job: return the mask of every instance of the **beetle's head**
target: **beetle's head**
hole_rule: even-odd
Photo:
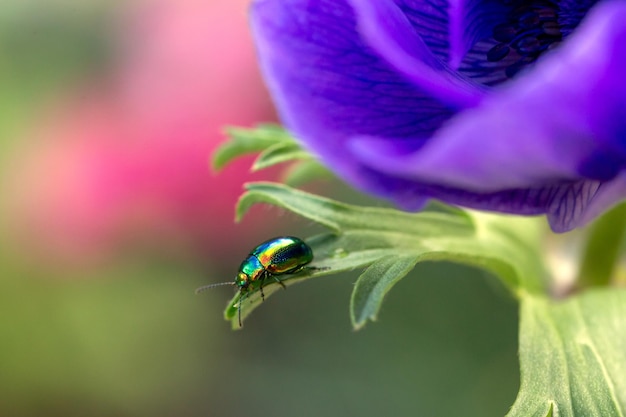
[[[241,291],[245,291],[247,290],[249,286],[251,281],[250,276],[243,272],[239,272],[236,278],[235,279],[234,285],[238,287]]]

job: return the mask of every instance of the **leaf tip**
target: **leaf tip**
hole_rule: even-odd
[[[254,161],[250,169],[250,172],[257,172],[265,168],[267,168],[268,167],[264,165],[262,159],[261,160],[262,154],[260,154]]]
[[[235,211],[235,215],[234,219],[235,223],[240,223],[243,218],[248,211],[250,207],[255,203],[250,201],[249,196],[250,189],[249,184],[251,183],[247,183],[243,186],[246,191],[239,198],[236,204]]]
[[[554,417],[554,403],[552,402],[550,403],[550,407],[548,411],[548,412],[545,417]]]
[[[378,318],[376,314],[372,314],[364,317],[359,317],[358,319],[353,315],[351,315],[351,320],[353,331],[359,331],[363,329],[370,321],[372,322],[376,322]]]
[[[363,329],[367,323],[367,320],[362,320],[364,321],[354,322],[353,320],[352,325],[353,331],[357,332]]]
[[[209,167],[212,173],[216,173],[220,172],[224,167],[227,162],[224,157],[225,152],[221,144],[213,153],[213,154],[209,160]]]

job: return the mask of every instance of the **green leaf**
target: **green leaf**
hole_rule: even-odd
[[[360,277],[356,284],[352,295],[350,308],[351,314],[351,320],[354,328],[359,329],[365,325],[368,320],[376,320],[383,298],[393,285],[411,271],[420,259],[413,255],[397,256],[399,255],[389,255],[371,264]]]
[[[624,417],[626,413],[626,290],[622,289],[591,290],[563,301],[551,301],[544,297],[527,295],[521,299],[520,351],[521,373],[521,387],[516,401],[507,417],[525,417],[553,415],[557,417],[579,416],[590,417]]]
[[[213,154],[212,163],[213,169],[218,171],[233,160],[246,154],[259,153],[259,155],[253,164],[252,171],[256,171],[268,168],[275,165],[287,162],[295,162],[286,172],[284,181],[293,186],[302,184],[314,179],[323,178],[333,178],[332,174],[309,153],[301,148],[299,144],[280,126],[272,124],[262,124],[254,128],[245,128],[229,127],[225,129],[225,133],[229,136],[229,140],[223,143]]]
[[[270,167],[274,165],[290,161],[312,159],[312,155],[301,149],[297,143],[285,141],[271,146],[263,151],[254,162],[252,170],[256,171]]]
[[[219,170],[236,158],[247,154],[261,152],[276,145],[285,144],[295,144],[293,139],[281,126],[270,124],[263,124],[251,129],[231,127],[225,128],[225,133],[231,138],[220,146],[214,153],[212,163],[214,170]]]
[[[415,263],[425,261],[452,261],[480,267],[494,273],[514,295],[519,297],[527,293],[541,294],[544,290],[544,271],[537,251],[542,225],[537,219],[491,215],[451,209],[444,211],[425,211],[418,213],[408,213],[386,208],[362,207],[342,203],[274,183],[253,183],[246,186],[248,191],[241,197],[237,209],[238,221],[254,204],[269,203],[293,212],[327,227],[331,232],[307,240],[316,256],[312,266],[330,269],[309,271],[280,278],[287,285],[315,277],[373,265],[357,280],[351,313],[355,327],[362,327],[368,319],[375,318],[383,298],[390,288],[409,271]],[[248,296],[242,305],[242,319],[259,305],[260,296],[255,293]],[[226,312],[226,317],[237,327],[236,317],[238,297],[234,297]],[[265,289],[266,298],[281,287],[269,283]],[[382,273],[379,283],[374,283],[377,271]]]
[[[291,188],[282,184],[266,182],[245,184],[247,191],[239,200],[236,211],[236,220],[239,221],[252,205],[259,203],[267,203],[281,207],[321,224],[338,233],[349,230],[380,231],[393,232],[398,230],[400,226],[409,228],[401,230],[407,234],[414,233],[421,234],[436,235],[441,231],[441,227],[455,229],[455,233],[470,235],[474,229],[470,218],[465,212],[458,210],[454,214],[433,212],[409,213],[391,209],[350,205]]]

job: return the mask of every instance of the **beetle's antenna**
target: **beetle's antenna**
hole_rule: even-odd
[[[223,283],[219,283],[207,285],[200,287],[195,290],[195,293],[198,294],[212,288],[220,286],[229,285],[231,285],[232,286],[236,284],[233,282],[221,282]]]

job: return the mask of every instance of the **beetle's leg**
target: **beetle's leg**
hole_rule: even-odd
[[[271,275],[274,280],[284,289],[286,289],[286,285],[275,275]]]
[[[332,269],[329,267],[318,267],[305,265],[289,272],[294,274],[305,271],[312,271],[310,272],[318,271],[322,271]]]
[[[321,271],[328,270],[331,268],[329,267],[320,267],[310,266],[306,266],[302,268],[313,272],[314,271]]]
[[[262,300],[263,302],[264,300],[264,298],[263,285],[265,281],[267,274],[267,272],[264,272],[260,278],[260,283],[259,290],[261,294]]]

